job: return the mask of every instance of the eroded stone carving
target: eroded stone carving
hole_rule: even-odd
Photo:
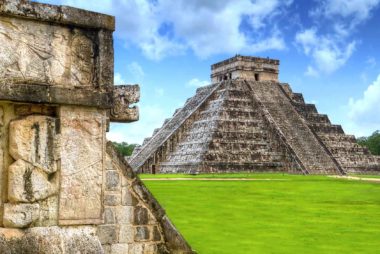
[[[56,147],[58,144],[58,139],[56,136],[56,119],[51,117],[39,115],[31,115],[19,120],[15,120],[10,123],[9,133],[10,137],[9,144],[9,151],[11,156],[16,160],[20,159],[29,162],[36,167],[37,167],[49,174],[57,171],[57,162],[58,156],[56,152]]]
[[[1,83],[24,83],[47,84],[65,86],[91,86],[96,82],[94,72],[95,65],[94,52],[94,46],[90,38],[79,29],[71,29],[60,26],[47,24],[36,22],[25,22],[19,19],[11,18],[2,16],[0,19],[0,39],[2,43],[0,50],[0,71]]]
[[[18,160],[9,167],[8,180],[8,197],[10,201],[15,202],[33,202],[45,199],[50,196],[56,194],[58,189],[56,181],[53,183],[50,182],[48,178],[48,174],[40,169],[35,167],[31,164],[25,161],[20,159]]]
[[[33,204],[15,204],[7,203],[5,204],[4,205],[4,215],[3,222],[4,226],[12,228],[21,228],[29,226],[31,224],[36,221],[39,217],[39,205],[35,203]]]
[[[105,129],[105,114],[100,111],[94,110],[87,110],[70,107],[61,107],[60,113],[61,117],[61,133],[62,137],[61,154],[61,178],[59,219],[61,224],[71,224],[86,223],[97,224],[101,222],[101,217],[102,209],[101,202],[104,147]]]
[[[138,85],[122,85],[120,86],[115,86],[113,90],[113,95],[114,105],[110,113],[110,120],[116,122],[131,122],[139,120],[139,112],[137,106],[130,107],[130,105],[138,102],[140,98],[140,90]]]

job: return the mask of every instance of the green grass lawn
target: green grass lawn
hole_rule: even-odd
[[[288,179],[283,181],[145,181],[145,183],[166,210],[168,215],[193,248],[201,254],[222,253],[236,254],[243,253],[380,253],[380,183],[374,183],[330,178],[323,176],[312,176],[273,174],[225,174],[221,175],[200,175],[196,176],[180,175],[142,175],[142,178],[161,177],[238,177]]]

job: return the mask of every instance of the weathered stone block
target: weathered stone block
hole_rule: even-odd
[[[109,190],[117,190],[120,186],[120,177],[118,172],[114,170],[115,171],[107,171],[106,174],[106,189]]]
[[[43,170],[47,173],[52,173],[57,170],[56,159],[57,159],[56,148],[57,139],[56,132],[56,119],[51,117],[39,115],[33,115],[17,120],[10,121],[9,132],[9,154],[16,160],[23,159],[21,160],[27,161]]]
[[[129,206],[119,206],[121,207],[116,207],[115,210],[116,221],[117,223],[126,224],[132,224],[133,218],[133,207]]]
[[[143,253],[144,249],[144,244],[140,243],[133,243],[135,244],[131,244],[129,247],[129,254]]]
[[[32,202],[42,200],[48,197],[57,193],[58,189],[57,185],[49,182],[48,175],[43,171],[35,167],[31,164],[23,160],[19,159],[9,167],[8,180],[8,197],[10,201],[17,202]]]
[[[135,228],[135,241],[145,241],[149,240],[149,228],[145,226],[138,226],[136,227]]]
[[[137,225],[144,225],[148,224],[149,217],[148,210],[145,208],[140,206],[136,206],[134,209],[134,224]]]
[[[81,107],[70,107],[60,106],[61,132],[62,139],[61,146],[61,178],[60,193],[59,216],[59,224],[64,225],[91,224],[97,224],[102,223],[102,213],[103,161],[105,157],[105,111],[92,109]]]
[[[129,245],[128,244],[124,244],[120,243],[118,244],[112,244],[111,247],[111,253],[114,254],[124,254],[128,253],[129,249]]]
[[[27,227],[37,220],[39,217],[39,205],[37,204],[15,204],[7,203],[5,204],[4,205],[4,214],[3,223],[5,227],[14,228],[22,228]]]
[[[59,199],[58,195],[54,195],[42,201],[38,202],[40,206],[40,215],[39,219],[36,223],[37,226],[42,227],[54,226],[58,225],[58,199]]]
[[[104,198],[104,205],[109,206],[116,206],[121,204],[121,198],[120,194],[106,194]]]
[[[160,231],[159,232],[159,228],[158,226],[154,226],[153,229],[152,236],[152,240],[155,241],[161,241],[162,239],[162,235]]]
[[[134,205],[138,204],[138,200],[136,198],[127,187],[123,187],[122,190],[122,205],[129,206],[136,206]]]
[[[29,83],[65,86],[69,85],[74,86],[92,86],[97,80],[95,77],[95,59],[96,55],[94,49],[95,34],[78,28],[72,29],[68,27],[58,26],[52,26],[48,23],[32,22],[26,22],[22,19],[11,18],[2,16],[0,20],[0,27],[3,33],[0,37],[2,42],[1,55],[4,56],[0,66],[1,79],[8,82],[20,80],[25,84]]]
[[[113,208],[105,208],[104,211],[104,223],[107,224],[113,224],[115,223],[115,219],[114,210]]]
[[[158,253],[158,248],[156,244],[146,244],[145,243],[144,248],[143,254],[149,254]]]
[[[118,230],[116,225],[99,225],[98,228],[97,234],[102,245],[103,244],[109,244],[116,243],[118,239]]]
[[[122,243],[130,243],[134,242],[134,236],[135,232],[134,231],[134,227],[130,224],[120,224],[119,238],[119,242]]]

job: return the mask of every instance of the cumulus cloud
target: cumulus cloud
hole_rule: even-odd
[[[196,78],[192,78],[194,79],[189,80],[187,84],[185,85],[188,87],[201,87],[206,86],[210,84],[210,81],[207,81],[203,80],[203,81]]]
[[[380,95],[380,74],[375,81],[370,85],[368,87],[361,97],[362,98],[356,99],[350,98],[349,103],[349,107],[348,116],[351,121],[351,127],[357,131],[355,132],[361,135],[367,135],[380,128],[380,105],[379,101]]]
[[[215,54],[226,53],[231,54],[240,53],[254,53],[269,50],[281,50],[286,47],[281,33],[276,27],[276,18],[285,12],[287,7],[292,4],[292,0],[238,0],[229,0],[207,1],[201,0],[178,0],[174,1],[170,0],[112,0],[42,0],[40,1],[74,6],[115,15],[117,28],[115,35],[124,41],[126,45],[133,45],[138,47],[146,57],[156,60],[173,55],[183,54],[190,50],[200,57],[205,58]],[[249,34],[242,30],[250,30]],[[244,22],[245,29],[241,29]]]
[[[131,75],[133,79],[134,80],[138,83],[139,82],[144,78],[145,74],[143,69],[140,64],[136,63],[138,62],[133,62],[129,64],[128,63],[127,69],[128,71]]]
[[[298,32],[295,37],[296,44],[300,45],[305,55],[310,56],[314,64],[306,70],[305,75],[314,76],[319,73],[329,74],[337,70],[346,64],[354,52],[357,46],[357,40],[351,38],[358,26],[366,21],[371,17],[371,13],[379,6],[380,0],[319,0],[316,8],[310,11],[310,16],[314,21],[314,27],[304,29]]]
[[[357,25],[366,20],[371,16],[371,12],[380,4],[380,0],[322,0],[319,7],[312,11],[312,15],[319,16],[323,16],[329,19],[338,19],[336,18],[348,19],[349,28],[353,28]]]
[[[306,74],[310,76],[317,76],[319,71],[328,74],[333,72],[342,67],[347,61],[351,56],[354,51],[357,43],[353,41],[347,44],[339,42],[336,38],[322,35],[318,35],[316,28],[311,28],[297,33],[295,38],[296,42],[301,46],[304,52],[307,56],[311,56],[317,69],[309,65]]]
[[[119,73],[115,73],[114,76],[114,83],[115,85],[119,85],[126,84],[126,83],[123,78],[121,74]]]

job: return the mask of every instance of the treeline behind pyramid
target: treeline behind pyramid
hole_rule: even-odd
[[[136,148],[129,162],[134,169],[139,172],[162,173],[229,172],[255,171],[266,172],[285,172],[314,174],[380,173],[380,156],[371,155],[367,148],[358,145],[354,136],[345,134],[341,126],[331,124],[327,115],[319,114],[314,104],[306,104],[301,93],[293,93],[289,85],[278,82],[278,72],[279,60],[240,56],[236,56],[212,66],[212,85],[198,89],[195,95],[186,102],[183,108],[177,109],[172,118],[166,120],[161,129],[156,129],[152,137],[145,140],[142,146]]]

